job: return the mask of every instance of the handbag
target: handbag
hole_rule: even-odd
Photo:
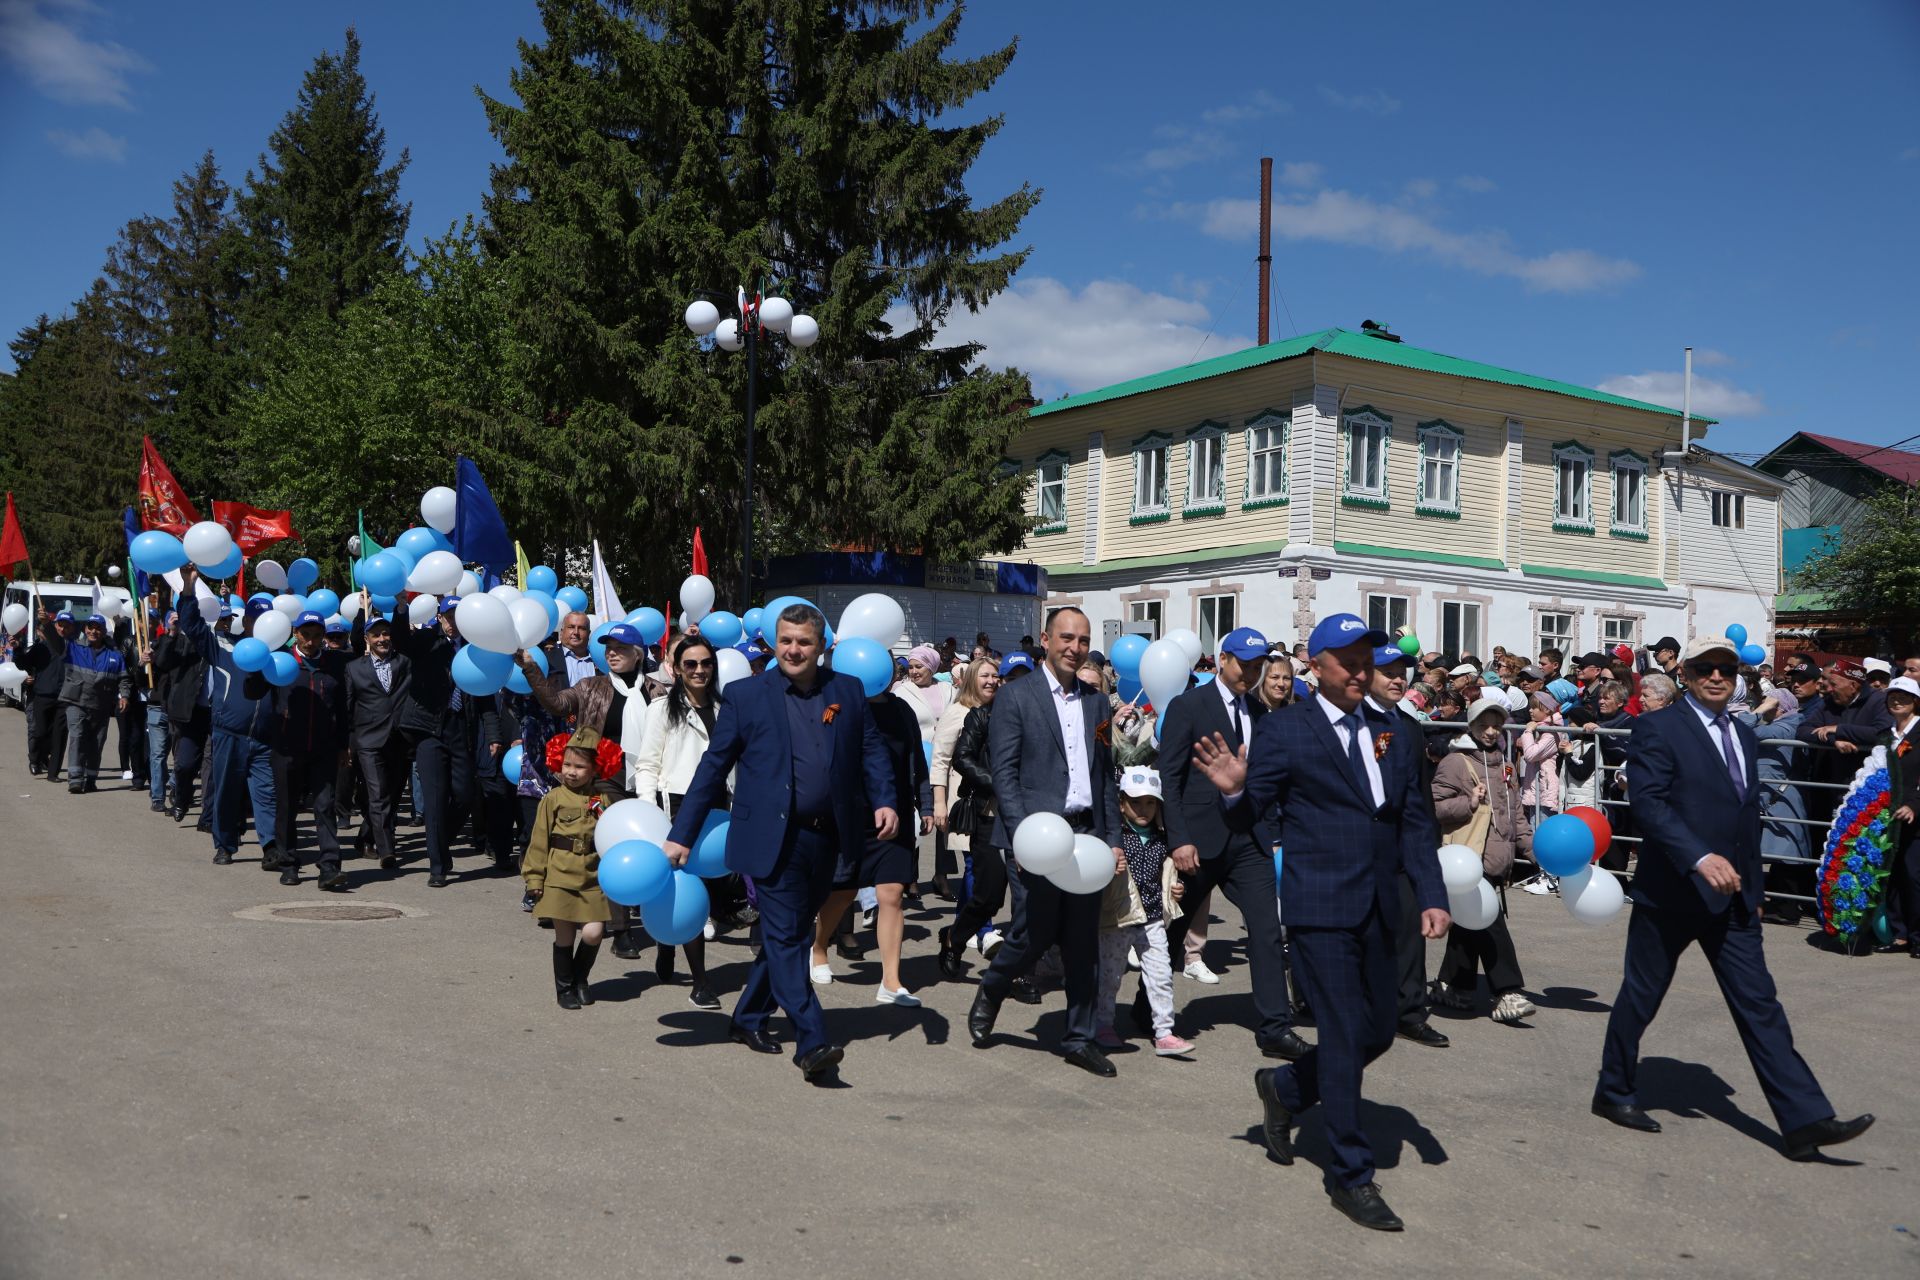
[[[1471,848],[1480,855],[1485,869],[1488,842],[1491,829],[1491,795],[1488,801],[1476,806],[1465,823],[1442,832],[1443,841],[1450,844],[1461,844]],[[1485,779],[1475,772],[1470,763],[1467,770],[1477,784],[1485,785]]]

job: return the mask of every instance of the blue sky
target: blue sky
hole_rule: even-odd
[[[983,201],[1030,180],[1046,193],[1018,240],[1035,250],[1012,291],[952,330],[988,342],[991,361],[1025,367],[1047,397],[1222,353],[1253,341],[1256,308],[1254,211],[1259,156],[1276,159],[1274,336],[1377,318],[1420,346],[1655,400],[1677,397],[1682,346],[1696,346],[1696,409],[1724,420],[1707,442],[1735,454],[1758,454],[1799,428],[1887,444],[1919,433],[1906,374],[1920,362],[1920,278],[1913,233],[1920,211],[1920,4],[1870,0],[1814,8],[1776,3],[1541,6],[1039,4],[976,0],[962,31],[969,52],[1019,36],[1020,55],[977,110],[1007,117],[969,183]],[[496,152],[472,88],[504,94],[518,36],[538,35],[531,3],[137,3],[132,0],[0,0],[0,145],[10,179],[0,205],[0,325],[9,333],[82,293],[123,221],[167,207],[169,183],[209,146],[237,184],[292,100],[310,59],[356,24],[392,151],[413,155],[404,183],[416,240],[476,209]]]

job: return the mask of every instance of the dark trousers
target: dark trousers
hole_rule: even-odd
[[[496,776],[478,779],[483,840],[486,851],[496,863],[506,863],[516,853],[516,828],[520,815],[519,799],[508,782]]]
[[[968,856],[968,893],[958,909],[950,936],[955,947],[960,947],[993,920],[1005,903],[1009,880],[1008,851],[989,844],[982,835],[972,838],[974,849]]]
[[[214,730],[208,765],[209,780],[202,809],[210,815],[209,826],[215,848],[236,851],[245,828],[244,805],[250,801],[256,838],[265,846],[273,841],[278,824],[271,754],[265,743],[242,735]]]
[[[30,766],[36,767],[50,779],[55,778],[63,767],[67,753],[67,723],[64,708],[55,697],[32,696],[28,700],[29,757]]]
[[[412,735],[403,729],[400,735],[411,737],[412,764],[417,791],[414,797],[414,806],[422,820],[430,872],[443,876],[451,874],[451,836],[455,824],[450,818],[452,754],[448,742],[440,736],[431,734]]]
[[[1399,877],[1399,912],[1396,922],[1396,944],[1399,979],[1397,1008],[1399,1025],[1403,1028],[1417,1028],[1428,1020],[1426,961],[1426,941],[1421,932],[1421,912],[1410,880],[1403,872]]]
[[[809,978],[815,919],[830,890],[837,860],[834,838],[789,826],[778,861],[769,876],[754,879],[760,919],[761,951],[754,959],[732,1015],[733,1022],[746,1030],[762,1030],[777,1006],[785,1010],[795,1029],[795,1059],[828,1045],[823,1013]]]
[[[201,778],[210,730],[210,708],[197,707],[190,721],[172,721],[173,747],[173,779],[175,802],[183,810],[193,805],[195,787]]]
[[[1290,926],[1295,977],[1316,1014],[1316,1045],[1297,1062],[1278,1068],[1272,1080],[1281,1102],[1296,1114],[1320,1102],[1331,1155],[1328,1176],[1333,1185],[1349,1188],[1373,1181],[1373,1155],[1359,1118],[1364,1068],[1392,1046],[1397,998],[1395,939],[1381,904],[1376,904],[1357,927],[1337,928]]]
[[[464,718],[457,713],[450,716],[446,735],[443,739],[448,758],[448,787],[446,803],[446,841],[450,848],[472,829],[471,844],[476,849],[483,845],[484,831],[479,782],[475,772],[475,752]]]
[[[980,991],[996,1004],[1005,1000],[1015,979],[1026,976],[1056,942],[1060,947],[1068,1006],[1066,1028],[1058,1047],[1067,1054],[1091,1044],[1096,1028],[1095,1003],[1097,983],[1099,918],[1102,894],[1068,894],[1047,878],[1017,869],[1016,876],[1024,888],[1024,898],[1016,902],[1011,932],[980,981]]]
[[[318,847],[317,868],[323,875],[340,869],[340,853],[334,807],[338,754],[332,751],[289,753],[274,751],[271,760],[276,797],[276,841],[281,857],[294,869],[302,863],[298,848],[297,815],[310,798]]]
[[[515,856],[523,859],[535,825],[540,798],[535,796],[515,795],[519,812],[519,831],[516,839]]]
[[[1471,993],[1478,972],[1485,971],[1490,989],[1495,997],[1521,989],[1524,981],[1503,908],[1490,927],[1483,930],[1468,930],[1456,924],[1448,931],[1446,949],[1438,977],[1450,989]]]
[[[97,779],[108,733],[115,718],[113,709],[99,710],[67,704],[65,711],[67,742],[67,771],[69,787],[75,787]]]
[[[355,748],[353,754],[366,794],[366,820],[377,856],[384,859],[395,855],[396,811],[400,789],[409,775],[410,745],[398,732],[393,732],[383,746],[375,748]]]
[[[1920,930],[1920,835],[1919,824],[1910,824],[1900,843],[1896,846],[1888,879],[1884,883],[1885,904],[1888,927],[1891,939],[1913,941]]]
[[[1262,1040],[1273,1040],[1292,1028],[1292,1015],[1287,986],[1286,964],[1277,906],[1273,857],[1252,838],[1235,834],[1224,851],[1201,860],[1195,873],[1181,873],[1185,902],[1196,902],[1217,887],[1222,889],[1244,918],[1253,998],[1259,1021],[1257,1036]],[[1182,957],[1190,918],[1184,915],[1169,924],[1167,932],[1169,957]]]
[[[1834,1116],[1834,1111],[1793,1043],[1790,1028],[1764,957],[1761,923],[1738,898],[1719,914],[1662,911],[1635,905],[1629,923],[1622,985],[1608,1020],[1597,1097],[1611,1104],[1637,1104],[1636,1077],[1641,1038],[1658,1011],[1682,953],[1696,941],[1706,955],[1777,1124],[1785,1132]]]
[[[115,713],[119,772],[133,772],[135,783],[144,784],[147,779],[144,705],[136,698],[129,698],[127,709]]]

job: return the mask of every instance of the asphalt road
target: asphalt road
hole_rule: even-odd
[[[1293,1168],[1270,1164],[1258,1139],[1247,979],[1232,918],[1214,928],[1225,984],[1176,983],[1200,1046],[1191,1062],[1126,1053],[1110,1082],[1070,1069],[1048,1053],[1063,1002],[1006,1007],[999,1046],[976,1052],[963,1032],[974,983],[938,982],[927,914],[910,921],[907,979],[928,1001],[916,1012],[873,1005],[878,965],[835,963],[848,977],[825,991],[831,1030],[851,1044],[837,1087],[808,1087],[785,1058],[761,1058],[725,1041],[725,1015],[700,1013],[652,978],[650,957],[626,967],[603,951],[595,1007],[569,1014],[552,1001],[545,935],[517,910],[518,882],[476,876],[434,892],[417,863],[393,878],[354,861],[355,903],[390,902],[416,914],[377,921],[302,923],[236,917],[250,907],[342,901],[261,873],[250,845],[233,867],[213,867],[206,839],[148,812],[145,795],[120,788],[78,798],[24,774],[24,719],[0,714],[0,1277],[456,1277],[566,1274],[932,1276],[1385,1274],[1486,1276],[1916,1274],[1920,1261],[1920,1111],[1911,1082],[1920,1014],[1920,963],[1901,956],[1846,960],[1811,949],[1800,931],[1770,930],[1771,961],[1801,1046],[1841,1112],[1876,1111],[1876,1129],[1823,1164],[1788,1163],[1704,961],[1690,954],[1646,1046],[1645,1102],[1667,1127],[1659,1137],[1626,1133],[1586,1113],[1625,927],[1580,928],[1554,899],[1514,895],[1513,929],[1540,1014],[1521,1027],[1442,1017],[1452,1049],[1397,1047],[1368,1072],[1366,1116],[1388,1200],[1409,1224],[1404,1236],[1378,1236],[1347,1223],[1320,1189],[1325,1140],[1309,1116]],[[714,947],[716,981],[728,1001],[746,972],[743,945]]]

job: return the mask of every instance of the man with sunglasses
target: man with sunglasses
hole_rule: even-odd
[[[1740,664],[1732,642],[1710,635],[1691,641],[1683,658],[1689,693],[1680,703],[1640,717],[1627,747],[1628,796],[1642,840],[1638,869],[1629,890],[1635,907],[1629,919],[1622,987],[1610,1013],[1593,1113],[1621,1127],[1656,1134],[1662,1127],[1638,1105],[1636,1081],[1640,1041],[1662,1002],[1683,951],[1697,942],[1709,961],[1783,1138],[1784,1155],[1794,1160],[1816,1159],[1820,1148],[1855,1139],[1874,1123],[1871,1114],[1841,1122],[1797,1050],[1764,957],[1761,924],[1760,794],[1755,733],[1728,713]]]

